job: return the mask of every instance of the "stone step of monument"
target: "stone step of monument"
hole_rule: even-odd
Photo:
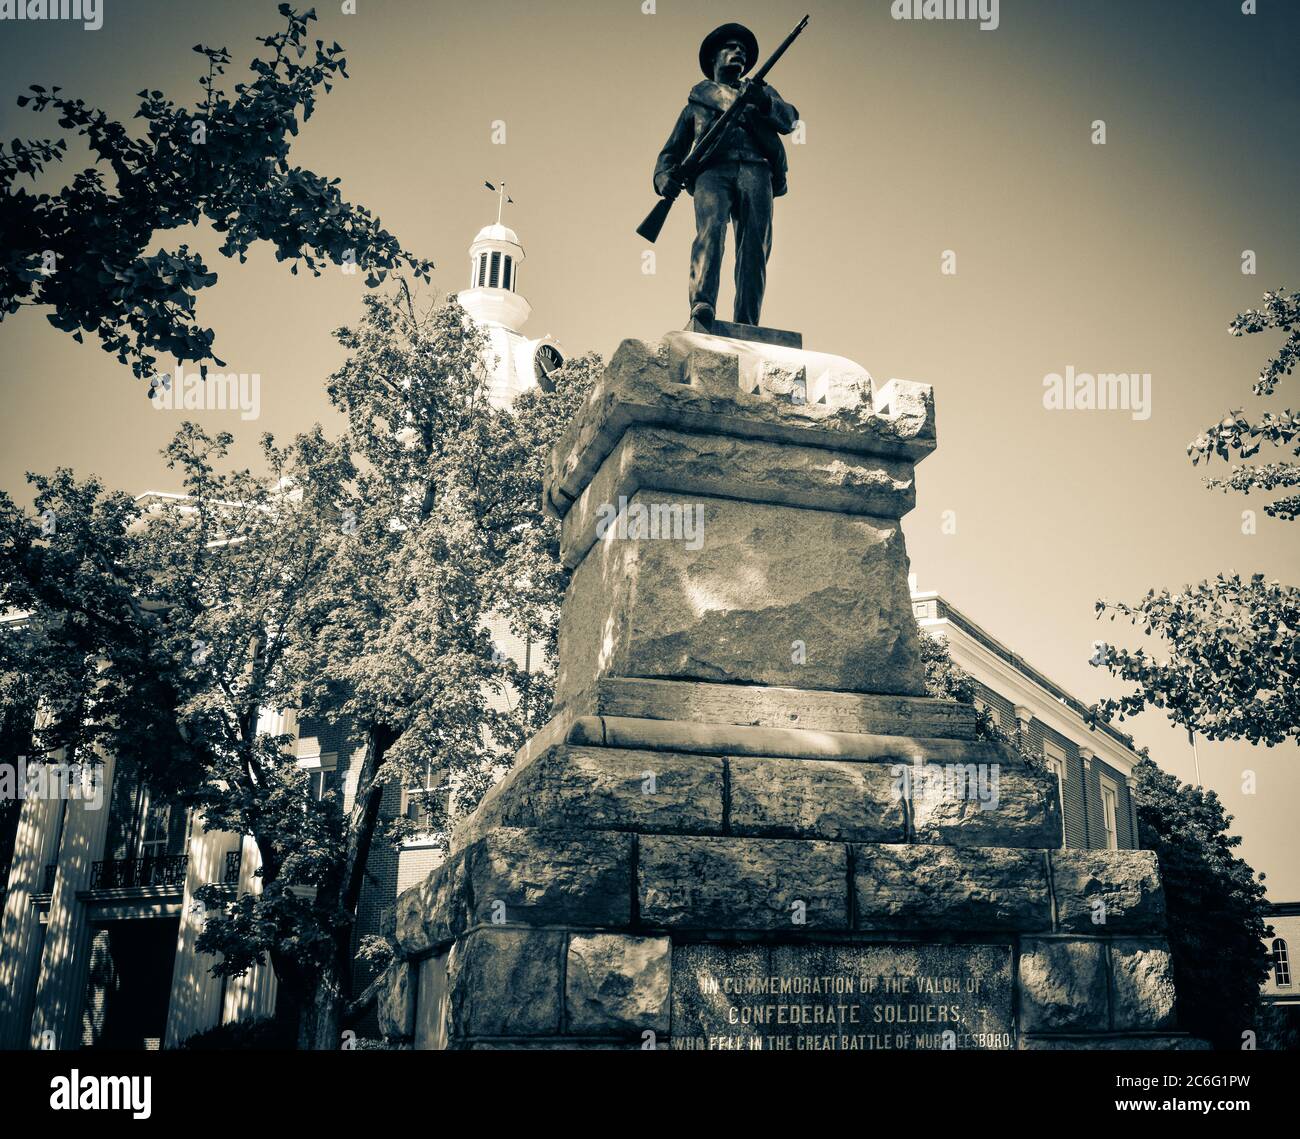
[[[475,928],[502,926],[665,932],[696,931],[714,936],[746,932],[771,936],[961,934],[1129,937],[1163,930],[1164,898],[1154,855],[1146,851],[1058,851],[900,844],[873,845],[826,841],[724,836],[669,835],[500,827],[455,852],[422,883],[399,896],[394,931],[403,958],[435,951]]]
[[[570,714],[768,728],[794,728],[821,731],[967,740],[976,738],[976,712],[973,706],[930,697],[888,696],[835,691],[675,680],[604,677],[568,705]]]
[[[795,759],[767,756],[711,756],[613,747],[557,746],[510,773],[454,833],[451,847],[458,850],[497,826],[677,834],[816,839],[866,843],[903,843],[1060,848],[1062,831],[1056,780],[1023,764],[977,763],[983,745],[967,743],[966,763],[918,764]]]
[[[567,734],[567,741],[592,745],[703,754],[749,755],[809,759],[839,759],[855,761],[926,762],[984,762],[1019,763],[1013,752],[992,742],[794,728],[700,723],[693,721],[606,716],[575,717]]]

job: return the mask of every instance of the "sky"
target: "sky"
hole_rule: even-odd
[[[533,305],[529,335],[553,334],[569,352],[611,352],[626,337],[654,340],[685,322],[690,209],[676,208],[647,265],[636,226],[652,204],[651,167],[698,75],[697,44],[715,24],[743,20],[769,52],[807,10],[812,22],[770,78],[806,124],[803,142],[790,147],[790,194],[778,201],[763,323],[802,332],[806,348],[852,357],[881,381],[897,376],[934,386],[940,446],[918,470],[918,506],[904,523],[914,574],[1038,668],[1088,703],[1123,688],[1087,663],[1096,639],[1125,640],[1118,626],[1094,621],[1096,599],[1129,600],[1232,570],[1296,582],[1300,528],[1265,518],[1258,502],[1206,491],[1184,448],[1231,408],[1256,405],[1249,389],[1279,338],[1228,336],[1227,323],[1271,289],[1300,284],[1300,226],[1297,222],[1300,3],[1260,0],[1253,16],[1234,0],[1001,0],[995,30],[972,21],[894,20],[888,0],[476,0],[358,0],[353,15],[331,0],[317,4],[319,36],[345,46],[351,77],[323,99],[292,149],[293,162],[340,180],[343,194],[373,210],[410,250],[437,262],[433,287],[448,293],[467,284],[469,242],[497,208],[483,181],[505,179],[515,203],[506,214],[528,253],[518,283]],[[24,472],[65,465],[131,492],[176,487],[157,453],[183,416],[151,408],[142,383],[94,344],[78,345],[30,310],[0,322],[0,489],[27,499]],[[0,138],[34,137],[56,128],[13,103],[29,83],[54,84],[128,121],[143,86],[196,102],[200,43],[230,48],[236,82],[264,36],[281,25],[272,0],[104,0],[100,30],[64,22],[0,23]],[[337,429],[322,383],[343,357],[330,332],[359,317],[362,275],[293,276],[262,247],[243,266],[218,256],[213,235],[202,227],[163,236],[201,251],[220,278],[198,301],[227,369],[261,376],[259,417],[212,411],[195,417],[239,437],[238,456],[252,463],[263,430],[286,436],[319,421]],[[1274,900],[1300,900],[1300,858],[1294,832],[1300,777],[1297,749],[1200,744],[1201,780],[1220,794]],[[1064,371],[1150,375],[1150,411],[1046,409],[1044,377]],[[1173,775],[1193,780],[1192,749],[1156,712],[1122,724]],[[68,179],[87,162],[75,145],[58,178]],[[1255,274],[1242,273],[1243,252],[1254,251]],[[1286,386],[1266,407],[1288,406]]]

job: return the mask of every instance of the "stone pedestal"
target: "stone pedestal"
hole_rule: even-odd
[[[625,341],[551,457],[546,502],[562,523],[562,559],[574,572],[563,606],[555,715],[455,834],[448,862],[399,898],[394,926],[400,954],[380,999],[386,1033],[424,1048],[628,1047],[715,1050],[878,1050],[1098,1046],[1182,1047],[1192,1043],[1173,1031],[1173,997],[1158,868],[1149,851],[1063,851],[1056,781],[1008,748],[976,738],[973,708],[926,697],[900,520],[914,503],[914,468],[936,445],[931,389],[897,381],[878,386],[852,361],[786,346],[682,331],[655,345]]]

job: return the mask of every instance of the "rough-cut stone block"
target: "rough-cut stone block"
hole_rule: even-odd
[[[918,636],[907,587],[908,562],[901,530],[894,521],[783,506],[698,497],[676,501],[703,515],[697,541],[612,539],[593,546],[571,580],[562,609],[556,703],[565,704],[606,675],[689,679],[919,696],[925,695]],[[632,502],[643,507],[675,497],[637,492]]]
[[[1170,955],[1165,942],[1118,940],[1110,943],[1111,991],[1114,1029],[1120,1031],[1148,1031],[1172,1028],[1175,1023],[1175,992]]]
[[[646,836],[640,840],[638,870],[641,921],[648,927],[723,930],[789,930],[846,929],[848,924],[846,847],[830,842],[672,836]]]
[[[914,465],[910,460],[721,435],[692,433],[636,424],[629,428],[564,518],[561,535],[561,559],[568,569],[577,566],[595,542],[604,540],[622,499],[630,500],[641,490],[648,502],[670,494],[674,500],[691,496],[720,497],[898,519],[915,505]]]
[[[1163,930],[1165,921],[1165,906],[1157,859],[1154,852],[1142,850],[1061,850],[1052,855],[1053,882],[1058,911],[1059,928],[1063,931],[1086,933],[1147,932]]]
[[[450,1007],[448,987],[448,952],[428,957],[418,963],[416,991],[415,1046],[416,1050],[444,1050],[448,1048],[450,1035]]]
[[[935,416],[933,390],[930,386],[896,378],[884,383],[875,394],[875,405],[878,412],[892,421],[894,427],[901,433],[920,436],[932,433]]]
[[[1011,767],[995,759],[991,764],[975,757],[973,748],[969,761],[912,765],[907,774],[915,842],[951,845],[1054,849],[1062,846],[1062,827],[1056,782],[1029,770],[1023,763]]]
[[[737,354],[714,350],[701,343],[696,350],[688,353],[678,362],[679,373],[677,382],[712,393],[728,395],[740,388],[740,362]]]
[[[499,828],[467,847],[463,855],[467,888],[473,907],[471,922],[539,925],[624,926],[631,921],[632,835],[619,833]]]
[[[624,340],[551,453],[546,482],[546,503],[561,518],[631,424],[651,424],[703,433],[748,437],[918,459],[932,451],[935,441],[933,397],[928,387],[897,380],[885,386],[887,411],[878,415],[873,409],[871,376],[858,364],[838,356],[685,332],[669,334],[660,344]],[[762,374],[772,367],[803,369],[810,398],[801,403],[762,391]]]
[[[942,737],[953,740],[975,739],[975,708],[950,700],[927,697],[903,697],[746,685],[741,686],[690,681],[605,677],[568,705],[574,715],[689,722],[701,725],[732,725],[925,738]]]
[[[1106,947],[1102,941],[1034,940],[1022,944],[1019,971],[1021,1027],[1026,1032],[1106,1031],[1109,1027],[1109,1013]]]
[[[757,384],[754,390],[772,399],[789,401],[795,403],[807,402],[809,395],[807,369],[804,365],[795,363],[769,360],[763,362],[757,372]]]
[[[728,760],[731,834],[740,835],[899,843],[906,839],[906,815],[889,767],[878,764],[739,757]]]
[[[859,930],[1049,931],[1051,927],[1051,911],[1044,855],[1034,851],[993,848],[953,848],[910,844],[854,847],[854,880]]]
[[[415,997],[411,963],[404,961],[395,961],[389,965],[380,983],[377,995],[377,1016],[380,1030],[383,1036],[390,1039],[410,1039],[415,1033]]]
[[[658,833],[723,833],[723,761],[716,757],[685,756],[667,752],[566,746],[557,748],[517,771],[512,771],[473,817],[472,826],[457,834],[457,843],[471,840],[498,826],[570,830],[643,831]]]
[[[554,1034],[560,1031],[563,998],[561,983],[566,936],[563,932],[480,928],[452,946],[447,965],[451,1034],[454,1038]]]
[[[671,960],[670,939],[611,934],[574,935],[569,942],[566,974],[568,1031],[577,1035],[612,1032],[640,1034],[649,1031],[660,1034],[668,1033]]]
[[[417,885],[398,896],[396,933],[400,956],[415,957],[444,945],[476,924],[563,924],[614,926],[629,924],[631,913],[632,840],[629,834],[499,827],[470,843]]]
[[[454,857],[433,870],[423,881],[399,895],[396,907],[396,938],[400,954],[406,957],[418,956],[433,947],[445,944],[469,927],[470,922],[461,860]]]

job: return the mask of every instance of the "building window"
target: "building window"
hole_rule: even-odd
[[[307,762],[309,782],[309,794],[312,801],[320,802],[327,793],[335,789],[337,785],[337,753],[326,753],[321,755],[315,763]]]
[[[478,287],[483,287],[486,283],[487,275],[488,257],[487,253],[483,253],[479,259],[479,263],[477,283]]]
[[[508,254],[504,258],[501,287],[508,290],[511,286],[512,259]]]
[[[1117,817],[1118,787],[1106,777],[1100,776],[1100,792],[1102,811],[1102,823],[1106,838],[1106,849],[1114,850],[1118,849]]]
[[[159,857],[167,854],[171,819],[171,804],[150,804],[146,814],[142,830],[141,857]]]
[[[1045,740],[1043,746],[1044,760],[1049,770],[1057,777],[1059,789],[1063,792],[1063,786],[1067,776],[1066,754],[1062,748],[1051,741]]]
[[[443,831],[447,827],[449,790],[445,769],[435,764],[431,757],[426,759],[422,771],[413,782],[402,788],[401,813],[423,833]]]
[[[491,256],[489,278],[488,285],[492,288],[496,288],[499,286],[501,262],[501,253],[498,251],[492,251]]]
[[[1273,941],[1272,946],[1273,968],[1276,987],[1290,987],[1289,957],[1287,944],[1284,939],[1278,938]]]
[[[1067,775],[1067,766],[1065,753],[1063,749],[1049,740],[1044,740],[1043,745],[1044,762],[1048,769],[1056,777],[1058,796],[1058,807],[1062,830],[1061,839],[1063,847],[1069,844],[1065,832],[1065,804],[1064,785]]]

